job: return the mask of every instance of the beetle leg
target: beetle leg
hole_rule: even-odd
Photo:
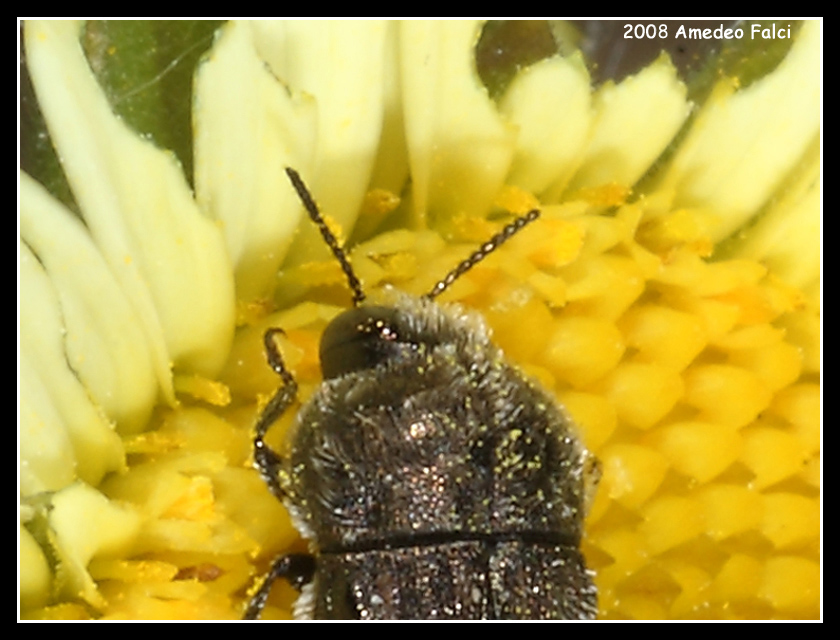
[[[275,336],[283,333],[282,329],[273,328],[266,331],[264,339],[268,363],[272,368],[282,379],[283,385],[270,400],[260,416],[256,424],[253,444],[254,448],[253,454],[255,466],[273,494],[279,499],[283,498],[285,494],[279,482],[279,474],[282,461],[279,455],[270,448],[263,438],[271,425],[282,416],[295,400],[297,391],[297,384],[292,375],[286,368],[281,354],[275,341]]]
[[[298,590],[311,581],[316,570],[315,557],[309,554],[288,554],[276,558],[259,588],[250,600],[243,619],[250,620],[257,619],[264,607],[273,583],[279,578],[284,578]]]

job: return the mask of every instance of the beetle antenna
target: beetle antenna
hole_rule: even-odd
[[[452,285],[459,277],[463,275],[479,262],[485,258],[524,227],[538,218],[540,214],[540,210],[534,209],[510,223],[476,250],[473,254],[463,261],[434,286],[430,293],[424,294],[426,298],[432,300]]]
[[[336,237],[329,228],[310,193],[300,176],[294,169],[287,167],[286,172],[291,181],[293,186],[312,220],[317,226],[328,247],[339,262],[342,270],[347,277],[349,286],[353,294],[353,304],[357,308],[365,298],[360,281],[355,274],[345,252],[340,245]]]

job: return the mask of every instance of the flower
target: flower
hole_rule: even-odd
[[[317,333],[347,299],[342,276],[308,225],[298,228],[301,209],[281,172],[289,164],[301,172],[335,227],[353,240],[352,262],[368,291],[388,282],[421,293],[502,223],[486,215],[495,205],[517,213],[539,203],[544,219],[457,282],[446,296],[483,312],[508,356],[555,393],[581,426],[583,438],[603,462],[604,477],[589,516],[584,551],[597,576],[602,617],[749,618],[819,616],[820,379],[819,340],[819,23],[804,23],[782,63],[744,88],[722,76],[698,108],[666,56],[620,82],[593,89],[581,54],[549,57],[526,67],[493,102],[473,72],[473,47],[481,26],[475,22],[233,23],[222,27],[194,76],[194,196],[177,161],[117,119],[89,67],[74,23],[27,23],[26,56],[39,101],[84,225],[24,173],[21,177],[21,593],[24,615],[38,617],[238,618],[248,585],[276,554],[299,544],[285,512],[249,467],[250,429],[259,407],[279,383],[264,364],[260,338],[268,326],[284,327],[283,353],[305,396],[317,385]],[[286,615],[294,593],[279,584],[265,615]],[[116,52],[101,44],[103,64]],[[283,423],[270,434],[282,440]]]

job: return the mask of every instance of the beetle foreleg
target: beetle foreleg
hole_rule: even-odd
[[[263,438],[271,425],[282,416],[293,403],[296,397],[298,387],[294,378],[286,368],[281,354],[274,339],[276,335],[283,334],[282,329],[273,328],[266,331],[264,339],[268,363],[272,368],[282,379],[283,385],[270,400],[257,421],[255,431],[253,456],[255,465],[272,493],[279,499],[283,498],[285,494],[279,482],[279,472],[282,461],[279,455],[270,448]]]
[[[276,558],[259,588],[250,600],[243,619],[253,620],[258,618],[264,607],[273,583],[279,578],[284,578],[298,590],[311,581],[316,568],[314,556],[307,554],[289,554]]]

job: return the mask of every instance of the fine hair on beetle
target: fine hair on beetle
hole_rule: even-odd
[[[481,322],[465,312],[447,312],[432,301],[464,274],[541,214],[536,208],[512,221],[451,270],[420,298],[402,296],[391,306],[362,305],[367,298],[348,258],[296,170],[285,170],[305,209],[346,276],[354,305],[329,322],[320,343],[320,359],[324,383],[297,415],[289,452],[283,458],[265,443],[266,432],[296,401],[298,384],[285,365],[275,339],[282,329],[269,329],[263,337],[269,364],[283,382],[257,419],[253,444],[254,463],[271,492],[286,504],[297,530],[312,543],[312,553],[292,553],[276,558],[262,581],[251,592],[244,619],[259,618],[275,579],[284,578],[302,593],[295,605],[295,617],[325,619],[487,619],[587,619],[595,617],[597,593],[579,549],[589,461],[594,460],[576,437],[571,420],[553,398],[506,362]]]

